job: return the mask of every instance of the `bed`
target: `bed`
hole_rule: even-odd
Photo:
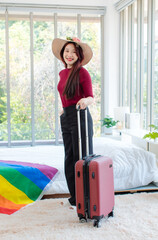
[[[115,192],[119,192],[129,190],[131,189],[131,191],[136,188],[149,185],[150,183],[154,183],[155,187],[158,186],[158,169],[156,156],[152,153],[144,150],[134,145],[125,143],[121,141],[114,140],[107,138],[100,137],[94,139],[94,153],[111,157],[113,161],[114,165],[114,186]],[[56,177],[52,185],[45,194],[59,194],[68,193],[68,191],[65,179],[63,168],[64,167],[62,159],[64,158],[64,151],[61,147],[60,156],[58,154],[58,165],[55,166],[60,170]]]
[[[148,185],[148,184],[153,183],[156,185],[158,182],[158,173],[157,160],[155,155],[142,149],[137,147],[137,146],[108,138],[102,137],[98,138],[94,138],[94,153],[104,155],[111,157],[113,161],[114,165],[114,187],[115,191],[122,191]],[[49,185],[43,192],[44,196],[48,195],[69,194],[64,174],[64,150],[63,145],[56,146],[54,145],[52,146],[19,147],[13,148],[0,148],[0,154],[1,160],[8,160],[28,162],[35,163],[44,164],[58,169],[58,171]]]
[[[41,198],[64,197],[69,196],[69,194],[64,173],[64,149],[63,145],[56,146],[52,146],[47,146],[24,147],[8,148],[0,148],[0,213],[11,214]],[[155,184],[154,190],[158,190],[158,171],[156,155],[134,145],[125,143],[121,141],[117,141],[109,138],[102,137],[98,138],[94,138],[94,153],[101,155],[109,156],[113,160],[114,172],[114,187],[115,193],[118,193],[126,191],[136,191],[135,188],[141,188],[150,184],[151,182]],[[144,188],[147,190],[148,186]]]
[[[122,141],[117,141],[112,139],[106,138],[96,138],[94,141],[94,150],[96,154],[100,154],[108,156],[112,158],[114,165],[114,187],[115,191],[123,191],[149,185],[151,183],[158,187],[158,167],[157,162],[156,155],[141,148],[133,144],[129,144]]]

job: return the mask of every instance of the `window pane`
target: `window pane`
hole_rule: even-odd
[[[57,25],[57,31],[58,29],[57,36],[59,38],[66,39],[66,37],[77,37],[77,16],[76,14],[72,14],[70,17],[70,14],[59,14],[57,20],[58,18]],[[60,115],[62,108],[62,106],[59,94],[58,95],[58,109],[59,115]],[[60,61],[57,62],[58,66],[58,72],[65,68],[63,63]],[[60,122],[60,118],[58,118],[59,120],[59,139],[62,139],[61,130]]]
[[[0,141],[5,141],[9,140],[7,138],[7,108],[6,110],[7,100],[6,83],[6,63],[5,46],[5,21],[1,19],[0,22],[0,59]]]
[[[94,124],[94,132],[97,137],[100,133],[100,119],[101,113],[100,115],[101,107],[101,73],[100,52],[100,39],[101,35],[100,28],[100,17],[92,16],[82,15],[81,18],[81,41],[88,43],[92,48],[93,52],[93,57],[89,64],[84,67],[89,71],[89,72],[92,78],[94,95],[95,97],[95,104],[92,106],[90,106],[90,110],[93,118]],[[68,36],[73,37],[73,36],[77,36],[77,16],[68,17],[59,15],[58,18],[58,37],[64,39]],[[62,63],[58,61],[58,70],[60,71],[64,67],[63,63]],[[61,108],[61,102],[59,98],[59,108]]]
[[[31,114],[30,91],[30,31],[29,20],[18,20],[9,18],[9,49],[10,71],[10,95],[11,117],[11,140],[31,140]]]
[[[129,106],[130,105],[129,102],[129,79],[128,62],[130,57],[128,56],[129,48],[129,38],[128,33],[129,35],[128,22],[128,9],[127,7],[124,11],[125,16],[125,20],[124,24],[125,28],[125,37],[124,35],[125,39],[124,38],[125,46],[125,58],[124,62],[125,64],[124,68],[125,74],[125,91],[124,89],[125,94],[124,98],[125,98],[124,100],[125,106]]]
[[[133,111],[135,112],[137,111],[136,107],[137,109],[137,2],[136,2],[133,4],[134,8],[134,62],[133,69],[134,67],[133,72],[134,70],[133,75],[133,98],[135,98],[131,101],[133,101],[133,107],[134,107]]]
[[[143,32],[144,30],[144,53],[143,51],[144,59],[144,63],[143,70],[144,68],[143,81],[143,127],[146,128],[147,128],[147,56],[148,40],[148,35],[147,37],[148,29],[148,1],[146,0],[144,0],[144,24],[143,28],[144,26]]]
[[[54,28],[53,17],[48,20],[40,19],[36,16],[34,16],[34,24],[33,28],[34,38],[34,84],[35,94],[34,92],[35,100],[34,98],[35,104],[35,140],[49,140],[55,138],[55,86],[54,71],[54,67],[53,56],[51,47],[54,34]]]
[[[75,14],[76,15],[64,14],[58,14],[58,27],[57,25],[58,31],[58,37],[61,38],[66,39],[66,37],[72,37],[77,36],[77,15]]]
[[[44,12],[39,12],[33,13],[33,29],[30,29],[30,13],[25,11],[18,13],[13,11],[9,12],[9,55],[10,85],[11,129],[11,141],[32,142],[32,131],[31,110],[34,109],[34,118],[35,142],[42,140],[51,140],[55,138],[56,127],[55,124],[55,94],[58,89],[55,89],[54,58],[51,47],[54,36],[54,18],[52,14]],[[94,94],[96,102],[91,108],[91,112],[94,120],[94,129],[95,135],[100,135],[101,87],[101,83],[100,79],[101,75],[100,41],[101,37],[100,26],[100,16],[94,14],[94,16],[90,15],[81,15],[81,40],[88,43],[92,48],[94,55],[92,60],[86,67],[90,73],[93,83]],[[5,15],[3,15],[4,21],[1,14],[0,27],[0,51],[1,55],[0,64],[0,141],[8,141],[7,118],[7,111],[6,66],[5,32]],[[77,14],[57,14],[57,37],[65,39],[68,36],[77,36]],[[32,66],[30,51],[31,46],[30,42],[31,30],[33,30],[33,64]],[[64,67],[61,61],[57,61],[59,71]],[[31,79],[31,69],[33,72],[34,87],[32,90]],[[58,98],[59,113],[61,108],[61,102]],[[34,106],[31,100],[32,92],[33,90],[34,102]],[[59,139],[61,139],[60,123],[59,125]]]
[[[93,53],[93,57],[91,61],[85,67],[89,72],[91,76],[93,85],[93,92],[95,100],[95,104],[89,107],[92,115],[94,126],[94,136],[99,136],[101,130],[100,126],[101,114],[101,54],[100,56],[101,50],[100,48],[101,44],[101,35],[100,28],[101,30],[100,22],[100,18],[95,17],[91,16],[84,16],[84,14],[81,18],[81,38],[83,42],[85,42],[91,46]]]
[[[154,113],[154,124],[158,126],[158,1],[155,1],[155,37],[154,35],[155,41],[155,49],[154,53],[155,51],[154,67],[154,107],[153,105]]]

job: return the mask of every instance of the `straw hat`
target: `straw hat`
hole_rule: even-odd
[[[58,38],[55,38],[52,43],[52,51],[55,56],[60,60],[62,60],[60,56],[60,53],[64,45],[68,42],[74,42],[78,44],[82,49],[83,50],[84,58],[82,62],[82,66],[87,64],[91,59],[93,55],[93,53],[91,49],[86,43],[83,43],[79,40],[81,39],[75,38],[77,37],[73,38],[67,37],[67,40],[62,39]]]

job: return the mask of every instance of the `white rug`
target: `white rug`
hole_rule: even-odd
[[[0,240],[35,240],[33,239],[41,240],[118,240],[158,240],[158,193],[134,193],[136,194],[118,195],[115,198],[115,204],[114,217],[112,218],[102,220],[101,228],[94,228],[92,219],[86,223],[79,223],[79,221],[75,209],[70,209],[67,205],[67,199],[49,199],[39,201],[29,206],[10,216],[6,215],[0,214]]]

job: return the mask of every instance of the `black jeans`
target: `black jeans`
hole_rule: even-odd
[[[69,200],[70,204],[72,205],[76,205],[75,188],[75,164],[79,159],[79,148],[78,133],[77,118],[77,114],[76,105],[74,105],[64,108],[64,112],[60,117],[61,127],[63,139],[65,154],[65,174],[69,191],[71,196]],[[80,109],[81,128],[82,150],[82,157],[86,156],[86,145],[85,124],[85,111]],[[93,154],[93,122],[88,108],[87,107],[88,123],[89,147],[89,154]]]

